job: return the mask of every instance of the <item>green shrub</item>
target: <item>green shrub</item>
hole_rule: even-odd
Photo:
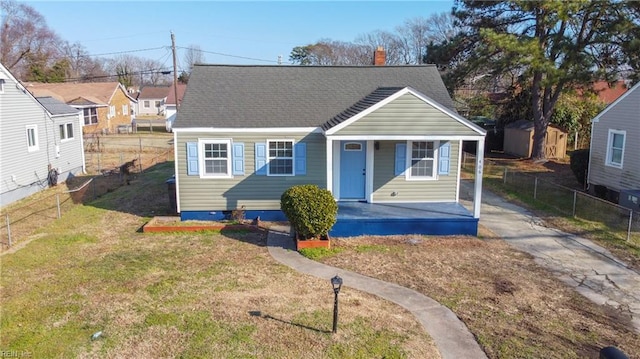
[[[337,212],[338,206],[330,191],[325,189],[321,189],[315,185],[298,185],[291,187],[284,192],[281,197],[281,209],[288,219],[294,230],[301,239],[319,238],[327,235],[329,231],[336,222]]]
[[[584,185],[586,179],[586,175],[588,170],[589,160],[589,149],[580,149],[572,152],[570,156],[570,167],[579,183]]]

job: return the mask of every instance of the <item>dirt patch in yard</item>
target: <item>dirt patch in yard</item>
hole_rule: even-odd
[[[453,310],[471,330],[490,358],[511,358],[524,357],[547,358],[572,358],[597,357],[600,348],[613,345],[619,347],[631,357],[640,357],[640,336],[633,332],[627,319],[609,307],[595,305],[569,288],[537,265],[529,255],[515,250],[486,230],[482,230],[482,239],[467,237],[430,237],[410,236],[335,238],[333,245],[337,253],[323,259],[325,263],[412,288],[433,298]]]

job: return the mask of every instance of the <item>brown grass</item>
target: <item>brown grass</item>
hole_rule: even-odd
[[[385,300],[346,288],[340,294],[340,319],[337,335],[330,334],[332,315],[333,294],[329,282],[298,273],[273,261],[267,250],[265,232],[248,232],[143,234],[139,230],[152,212],[160,212],[168,203],[165,180],[173,168],[170,163],[150,168],[128,186],[123,186],[91,202],[72,206],[61,218],[41,225],[39,237],[15,252],[2,256],[0,346],[3,350],[28,351],[34,357],[103,357],[107,358],[210,357],[305,358],[357,358],[380,357],[438,358],[439,354],[432,341],[421,326],[409,312]],[[99,340],[91,340],[91,334],[102,331]]]
[[[529,255],[514,250],[503,241],[492,237],[491,233],[483,230],[484,239],[465,237],[363,237],[334,240],[334,246],[344,251],[324,259],[325,263],[403,285],[425,294],[448,306],[464,321],[491,358],[533,357],[538,358],[570,358],[597,357],[600,347],[612,345],[620,347],[631,357],[640,357],[640,337],[630,329],[627,318],[620,317],[609,308],[593,304],[557,280],[549,273],[535,264]],[[409,238],[419,239],[417,244],[410,244]]]

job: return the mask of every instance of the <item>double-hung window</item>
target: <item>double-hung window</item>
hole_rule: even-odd
[[[610,129],[608,135],[608,139],[606,161],[606,165],[619,168],[623,168],[624,151],[626,131]]]
[[[64,124],[60,124],[59,126],[59,130],[60,140],[62,141],[69,140],[74,138],[73,127],[73,123],[68,123]]]
[[[33,152],[38,150],[39,148],[38,141],[38,137],[37,126],[35,125],[28,125],[30,126],[26,126],[27,146],[28,153],[29,152]]]
[[[293,150],[294,144],[293,140],[267,140],[268,152],[268,175],[273,176],[294,176],[294,155]]]
[[[409,146],[410,164],[410,169],[407,173],[407,179],[435,179],[436,175],[435,171],[436,167],[435,163],[436,151],[436,143],[433,141],[411,141]]]
[[[202,155],[202,166],[201,177],[231,177],[231,145],[230,140],[200,140],[200,147]]]
[[[95,108],[84,108],[83,110],[84,120],[84,124],[87,125],[98,124],[97,108],[93,107]]]

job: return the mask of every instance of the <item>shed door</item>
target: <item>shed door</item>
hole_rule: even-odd
[[[559,132],[557,131],[547,131],[546,135],[546,139],[545,152],[546,158],[558,158],[558,138]]]
[[[342,141],[340,155],[340,199],[354,199],[359,200],[365,198],[366,161],[366,142],[362,141]]]

